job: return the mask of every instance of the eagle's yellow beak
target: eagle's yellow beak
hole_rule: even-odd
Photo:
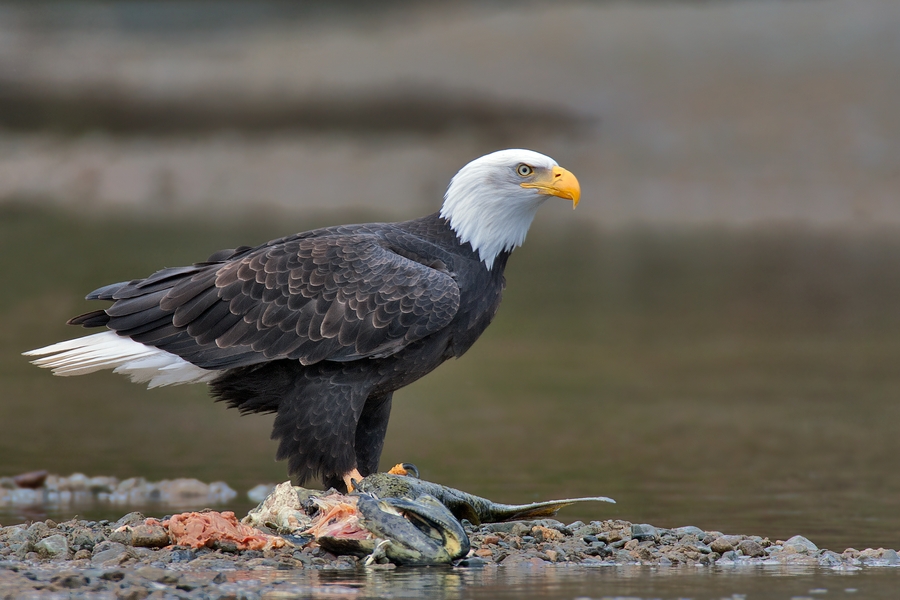
[[[533,188],[542,194],[551,195],[567,199],[572,200],[573,204],[573,209],[578,205],[581,193],[580,189],[580,185],[577,179],[570,171],[558,166],[554,166],[547,177],[520,184],[522,188]]]

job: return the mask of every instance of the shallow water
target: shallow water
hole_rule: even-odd
[[[334,572],[270,573],[240,572],[229,575],[229,582],[242,582],[245,588],[252,588],[256,581],[282,582],[277,591],[305,596],[371,598],[396,597],[461,598],[591,598],[618,599],[657,598],[727,599],[757,598],[793,600],[813,598],[895,598],[900,581],[900,569],[883,569],[862,571],[834,571],[830,569],[783,567],[725,568],[656,568],[631,566],[577,567],[556,566],[533,569],[490,568],[486,569],[404,569],[386,572],[371,572],[362,577],[357,574]]]
[[[620,518],[667,527],[696,525],[705,529],[783,539],[799,533],[825,548],[900,547],[899,471],[900,368],[900,242],[894,233],[855,235],[791,230],[635,230],[611,233],[578,226],[557,229],[536,224],[528,241],[510,260],[506,298],[494,325],[464,358],[450,363],[396,395],[382,466],[402,461],[416,462],[424,477],[507,503],[596,494],[616,497],[618,504],[568,509],[559,515],[562,521]],[[285,480],[285,465],[274,462],[269,416],[242,417],[211,402],[200,385],[147,391],[111,373],[65,379],[28,365],[21,351],[83,333],[64,324],[66,319],[95,306],[80,299],[99,285],[148,274],[157,268],[201,260],[219,248],[256,243],[293,231],[349,219],[343,214],[290,223],[209,224],[90,219],[5,207],[0,214],[0,317],[5,326],[0,331],[0,476],[45,468],[54,473],[224,480],[242,494],[256,483]],[[0,509],[2,525],[46,515]],[[610,595],[580,588],[577,576],[571,595]],[[650,588],[614,593],[654,595]],[[251,505],[244,499],[232,506],[239,513]],[[100,518],[105,511],[70,510]]]

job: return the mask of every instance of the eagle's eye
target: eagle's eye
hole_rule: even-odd
[[[534,171],[532,167],[526,164],[522,163],[517,166],[516,171],[519,176],[523,177],[527,177],[533,174]]]

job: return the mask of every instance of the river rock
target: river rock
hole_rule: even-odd
[[[144,523],[146,518],[141,512],[131,512],[122,517],[110,527],[114,530],[124,527],[133,527]]]
[[[41,556],[45,558],[52,558],[67,557],[69,550],[68,541],[65,535],[59,534],[55,534],[42,539],[34,545],[35,551]]]
[[[67,535],[71,549],[76,552],[83,550],[92,551],[95,545],[104,539],[102,534],[87,527],[75,527]]]
[[[127,556],[127,547],[121,543],[108,541],[105,541],[95,546],[91,560],[92,564],[96,565],[100,565],[108,563],[118,563]]]
[[[742,536],[730,535],[722,535],[713,540],[709,545],[710,550],[723,555],[728,552],[733,551],[742,540]]]
[[[131,545],[138,547],[155,548],[161,548],[167,546],[170,542],[168,533],[166,529],[160,525],[154,525],[143,524],[133,527],[131,533]]]
[[[631,529],[631,533],[632,539],[639,541],[658,541],[660,536],[657,530],[654,526],[647,524],[632,524]]]
[[[698,527],[694,526],[683,526],[671,530],[671,532],[680,538],[688,535],[692,535],[696,536],[698,540],[702,539],[706,536],[706,532]]]
[[[738,543],[736,549],[740,551],[744,556],[752,557],[753,558],[766,556],[765,550],[761,544],[752,540],[743,540]]]
[[[825,567],[834,567],[841,566],[843,562],[842,556],[832,551],[824,551],[818,558],[818,565]]]
[[[41,470],[21,474],[13,477],[13,481],[18,487],[32,489],[40,488],[44,483],[48,475],[47,470]]]
[[[818,551],[818,547],[813,542],[802,536],[798,535],[792,537],[783,544],[783,552],[788,553],[810,554],[814,554]]]

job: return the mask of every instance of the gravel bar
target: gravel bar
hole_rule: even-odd
[[[226,546],[196,549],[170,545],[166,530],[137,512],[127,514],[116,522],[74,520],[58,523],[49,520],[0,528],[0,599],[26,598],[30,596],[72,598],[125,598],[252,599],[270,597],[284,587],[264,571],[277,572],[311,570],[362,572],[367,569],[394,569],[392,564],[363,565],[364,561],[354,556],[336,556],[315,545],[239,551]],[[472,526],[464,522],[473,550],[452,568],[524,568],[554,565],[649,565],[658,567],[748,565],[781,565],[821,567],[843,570],[900,565],[900,556],[894,549],[847,549],[840,553],[820,548],[800,535],[782,541],[749,535],[729,535],[692,526],[668,529],[618,520],[564,523],[551,519]]]

